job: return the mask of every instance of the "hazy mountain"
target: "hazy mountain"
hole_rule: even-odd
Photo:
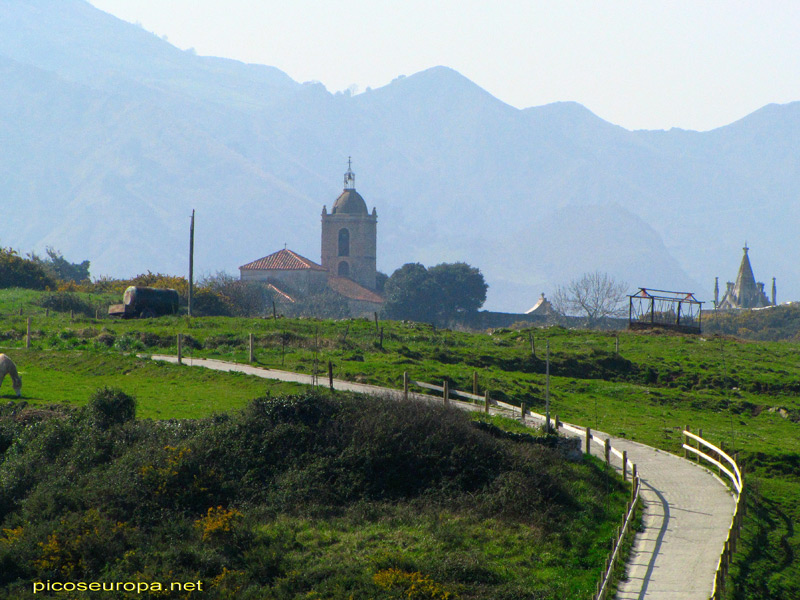
[[[757,279],[777,278],[780,299],[800,297],[798,222],[800,103],[768,106],[731,125],[703,133],[679,130],[632,132],[606,122],[578,104],[567,102],[520,110],[508,106],[450,68],[436,67],[355,96],[329,93],[321,84],[295,82],[278,69],[195,55],[98,10],[82,0],[15,0],[0,7],[0,196],[5,218],[0,243],[25,250],[54,246],[73,261],[92,260],[92,274],[131,275],[146,270],[186,274],[189,214],[197,208],[197,271],[236,271],[238,266],[279,249],[283,244],[318,261],[320,211],[337,198],[348,155],[353,157],[357,189],[379,214],[378,266],[387,273],[409,260],[431,264],[462,259],[482,269],[490,285],[488,307],[513,311],[527,309],[537,297],[587,270],[605,270],[632,285],[693,290],[710,301],[714,275],[733,280],[746,239]]]

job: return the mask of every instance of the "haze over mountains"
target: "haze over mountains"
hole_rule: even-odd
[[[714,275],[733,280],[747,240],[756,277],[769,285],[777,276],[779,300],[800,299],[800,211],[800,102],[767,106],[733,124],[710,131],[629,131],[604,121],[578,104],[566,102],[521,110],[508,106],[451,69],[438,66],[355,96],[328,92],[321,84],[296,82],[276,68],[194,55],[78,0],[15,0],[0,7],[0,197],[4,215],[0,244],[25,251],[53,245],[72,261],[92,260],[92,275],[130,276],[147,270],[186,275],[189,215],[197,209],[196,272],[237,272],[238,266],[287,246],[314,260],[319,260],[320,212],[338,197],[348,156],[352,156],[357,189],[378,213],[378,268],[388,273],[406,262],[436,263],[463,260],[482,269],[490,286],[487,308],[520,312],[581,272],[599,269],[637,286],[697,291],[702,300],[712,300]]]

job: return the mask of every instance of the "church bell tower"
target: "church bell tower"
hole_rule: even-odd
[[[344,176],[344,189],[333,205],[329,214],[323,206],[321,233],[321,265],[327,269],[330,276],[346,277],[371,290],[376,289],[376,234],[377,214],[375,208],[369,214],[365,201],[355,189],[355,178],[350,159],[348,159],[348,169]]]

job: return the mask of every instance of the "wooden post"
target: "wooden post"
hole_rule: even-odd
[[[560,428],[561,424],[559,417],[557,416],[559,415],[555,415],[555,431],[557,434]]]
[[[272,305],[273,319],[275,320],[277,319],[276,306],[274,300],[272,301]]]
[[[700,464],[701,462],[701,458],[698,453],[696,457],[697,463]],[[697,435],[702,438],[702,428],[698,430],[698,434]],[[699,441],[697,441],[696,446],[697,444],[697,449],[699,450],[701,449],[701,445]]]
[[[98,320],[99,318],[99,308],[96,308],[95,311],[95,320]]]
[[[610,443],[609,438],[606,438],[604,442],[604,455],[606,464],[610,464]]]
[[[70,319],[73,320],[74,320],[74,310],[71,309],[70,312]]]
[[[477,395],[478,393],[478,375],[477,371],[473,371],[473,394]]]
[[[682,435],[684,444],[688,445],[688,441],[689,439],[684,433],[683,437]],[[685,454],[684,455],[685,460],[688,456],[688,451],[684,448],[683,453]],[[690,432],[690,430],[689,425],[686,425],[683,431]]]
[[[484,400],[484,411],[487,415],[489,412],[489,403],[490,405],[489,393],[488,388],[486,391],[485,389]]]
[[[21,306],[19,309],[19,315],[22,316],[23,314],[23,309]]]
[[[617,333],[615,340],[615,352],[618,356],[619,352],[619,336]]]
[[[546,411],[546,431],[549,436],[551,426],[550,421],[550,410],[549,393],[550,373],[549,350],[549,338],[546,343]]]
[[[526,412],[526,404],[523,400],[523,402],[521,402],[520,410],[521,408],[521,418],[524,420]]]
[[[333,368],[332,363],[329,359],[328,364],[328,372],[329,384],[330,390],[334,390]]]
[[[532,334],[533,333],[529,331],[529,339],[531,350],[531,355],[534,359],[536,355],[535,352],[535,340]]]
[[[586,454],[590,454],[591,448],[590,446],[591,442],[591,429],[587,427],[585,433],[585,452]]]
[[[49,308],[47,308],[46,311],[46,317],[49,317]]]
[[[251,363],[255,362],[254,353],[254,337],[253,333],[249,333],[249,362]]]
[[[177,356],[178,364],[182,364],[182,334],[178,332],[177,337]]]
[[[408,401],[409,389],[409,376],[407,371],[404,371],[403,376],[403,385],[404,399]]]
[[[623,481],[627,481],[627,451],[623,449],[623,457],[622,462],[623,468],[622,466],[623,472]]]
[[[27,318],[26,343],[26,347],[28,350],[31,346],[31,318],[29,315]]]
[[[443,380],[443,397],[444,403],[445,405],[449,405],[449,385],[447,380]]]

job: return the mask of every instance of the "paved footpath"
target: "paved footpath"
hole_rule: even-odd
[[[628,566],[628,580],[620,584],[616,600],[708,600],[711,595],[716,566],[730,525],[735,505],[735,498],[722,481],[705,469],[692,462],[645,445],[593,431],[595,437],[610,438],[611,446],[621,451],[627,451],[629,460],[635,463],[642,482],[641,496],[645,504],[643,521],[644,531],[637,534]],[[184,358],[184,364],[225,371],[236,371],[271,379],[311,384],[313,376],[216,360]],[[402,391],[334,379],[335,389],[402,398]],[[152,355],[153,360],[177,362],[176,356]],[[411,397],[432,401],[442,401],[429,395],[410,393]],[[474,410],[476,405],[450,400],[454,406]],[[319,385],[328,385],[327,377],[318,377]],[[593,453],[603,453],[598,445],[592,442]],[[620,468],[619,461],[614,457],[611,463]],[[527,418],[529,424],[537,424],[537,419]]]

